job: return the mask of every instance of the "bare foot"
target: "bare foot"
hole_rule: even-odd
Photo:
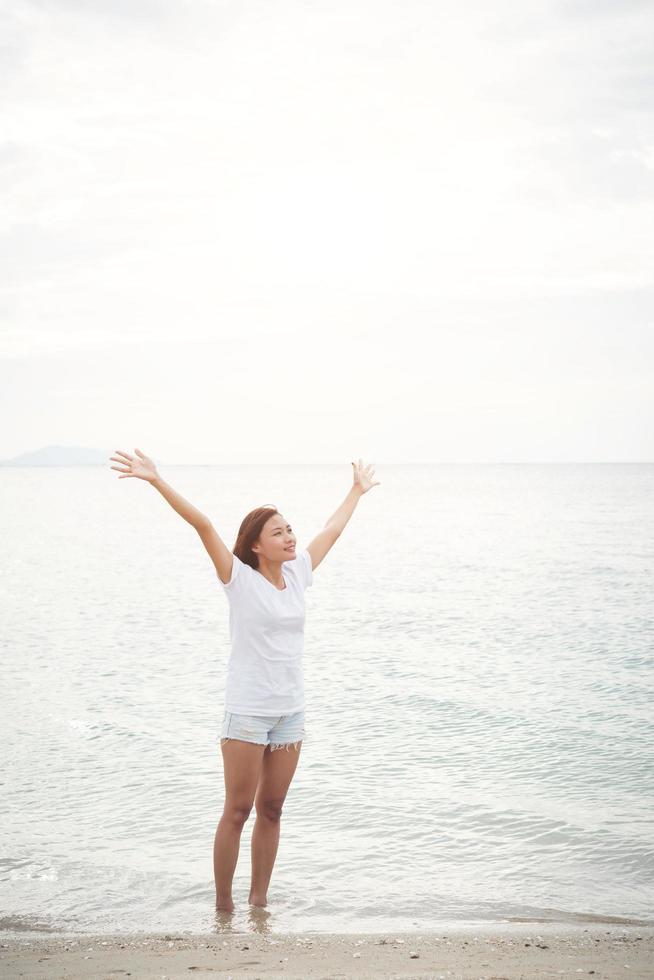
[[[216,910],[226,912],[234,912],[234,904],[231,898],[225,899],[216,899]]]
[[[267,906],[267,896],[257,896],[252,893],[249,897],[248,901],[250,905],[263,908]]]

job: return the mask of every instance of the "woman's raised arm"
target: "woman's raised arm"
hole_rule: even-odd
[[[363,460],[359,457],[359,464],[352,462],[353,469],[353,484],[348,494],[343,502],[331,516],[324,527],[307,547],[312,563],[313,571],[330,550],[344,529],[354,511],[360,497],[374,486],[380,485],[380,481],[373,481],[374,469],[372,463],[364,467]]]
[[[195,528],[212,560],[219,576],[224,583],[231,579],[233,556],[213,527],[209,518],[190,503],[161,477],[153,460],[135,448],[136,458],[119,450],[111,459],[122,465],[110,467],[122,474],[119,479],[132,477],[144,480],[156,488],[176,512]]]

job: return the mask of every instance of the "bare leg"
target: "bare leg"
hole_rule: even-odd
[[[216,893],[216,908],[233,912],[232,883],[238,857],[242,830],[252,808],[265,746],[233,739],[222,741],[221,747],[224,765],[225,801],[223,813],[217,827],[214,842],[213,856]]]
[[[268,888],[278,848],[280,833],[280,818],[284,801],[299,760],[301,741],[273,751],[267,746],[264,753],[260,775],[255,798],[256,818],[251,841],[252,873],[249,901],[251,905],[266,906]]]

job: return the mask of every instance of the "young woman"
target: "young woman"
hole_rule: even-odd
[[[232,553],[222,541],[208,517],[195,508],[161,478],[152,459],[135,448],[136,457],[118,450],[111,460],[121,465],[110,467],[122,474],[119,479],[133,477],[148,481],[186,521],[194,527],[213,562],[230,607],[231,656],[229,660],[221,743],[224,766],[225,804],[214,839],[214,869],[217,908],[233,912],[232,882],[238,856],[242,830],[254,804],[256,815],[251,844],[252,869],[249,904],[262,907],[267,905],[267,892],[278,848],[282,807],[298,763],[304,730],[304,696],[302,662],[305,613],[304,590],[312,584],[312,573],[332,547],[349,520],[361,496],[376,485],[373,466],[353,463],[353,484],[346,498],[306,548],[297,554],[295,532],[274,506],[259,507],[249,513],[241,523]]]

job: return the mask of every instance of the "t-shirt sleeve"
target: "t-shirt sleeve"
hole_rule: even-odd
[[[230,597],[237,595],[245,588],[246,584],[247,575],[249,568],[235,555],[233,555],[233,564],[231,577],[228,583],[224,583],[219,577],[219,581],[226,594]]]
[[[313,580],[311,555],[306,548],[297,555],[296,562],[298,577],[303,589],[311,586]]]

